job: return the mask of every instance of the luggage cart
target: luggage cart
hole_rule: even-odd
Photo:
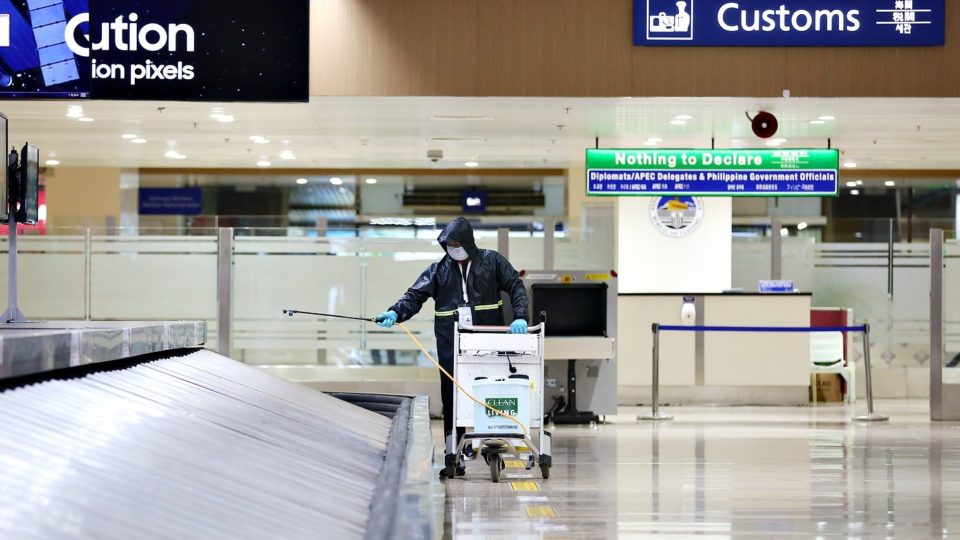
[[[527,471],[539,464],[543,479],[549,479],[551,464],[551,434],[543,427],[544,350],[545,322],[528,328],[527,334],[508,334],[509,327],[479,326],[455,326],[454,339],[454,377],[470,390],[477,381],[503,379],[510,382],[529,380],[529,423],[527,427],[528,436],[511,420],[495,416],[505,422],[496,422],[504,428],[493,432],[468,432],[458,444],[456,440],[456,427],[476,428],[474,415],[476,404],[456,388],[453,408],[454,432],[447,437],[445,463],[447,478],[453,478],[456,468],[463,465],[465,447],[479,441],[481,454],[488,463],[492,482],[499,482],[500,474],[504,467],[503,454],[512,454],[523,463]],[[537,433],[537,445],[533,440],[534,429]]]

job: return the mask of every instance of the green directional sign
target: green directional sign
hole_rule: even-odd
[[[815,196],[835,196],[838,191],[839,152],[831,149],[708,150],[636,149],[588,149],[586,154],[587,194],[601,196]]]

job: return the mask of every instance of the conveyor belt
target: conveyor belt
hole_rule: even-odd
[[[46,382],[0,392],[0,538],[87,538],[110,539],[203,538],[363,538],[376,482],[381,472],[391,426],[391,420],[324,394],[272,376],[208,351],[200,351],[181,357],[158,360],[119,371],[95,373],[79,379]]]

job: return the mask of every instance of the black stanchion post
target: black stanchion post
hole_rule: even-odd
[[[865,324],[863,328],[863,343],[865,368],[868,415],[855,416],[853,420],[866,422],[883,421],[889,420],[888,416],[875,413],[873,399],[869,338],[870,324]]]
[[[655,421],[670,420],[674,419],[671,415],[665,414],[659,412],[659,347],[660,325],[657,323],[652,323],[652,336],[653,340],[652,353],[652,413],[648,415],[640,415],[637,420],[650,420]]]

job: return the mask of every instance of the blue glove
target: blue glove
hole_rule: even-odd
[[[510,328],[510,334],[526,334],[528,326],[526,320],[522,319],[517,319],[511,323]]]
[[[396,323],[398,318],[398,314],[391,310],[382,313],[376,317],[376,321],[378,326],[385,328],[390,328]]]

